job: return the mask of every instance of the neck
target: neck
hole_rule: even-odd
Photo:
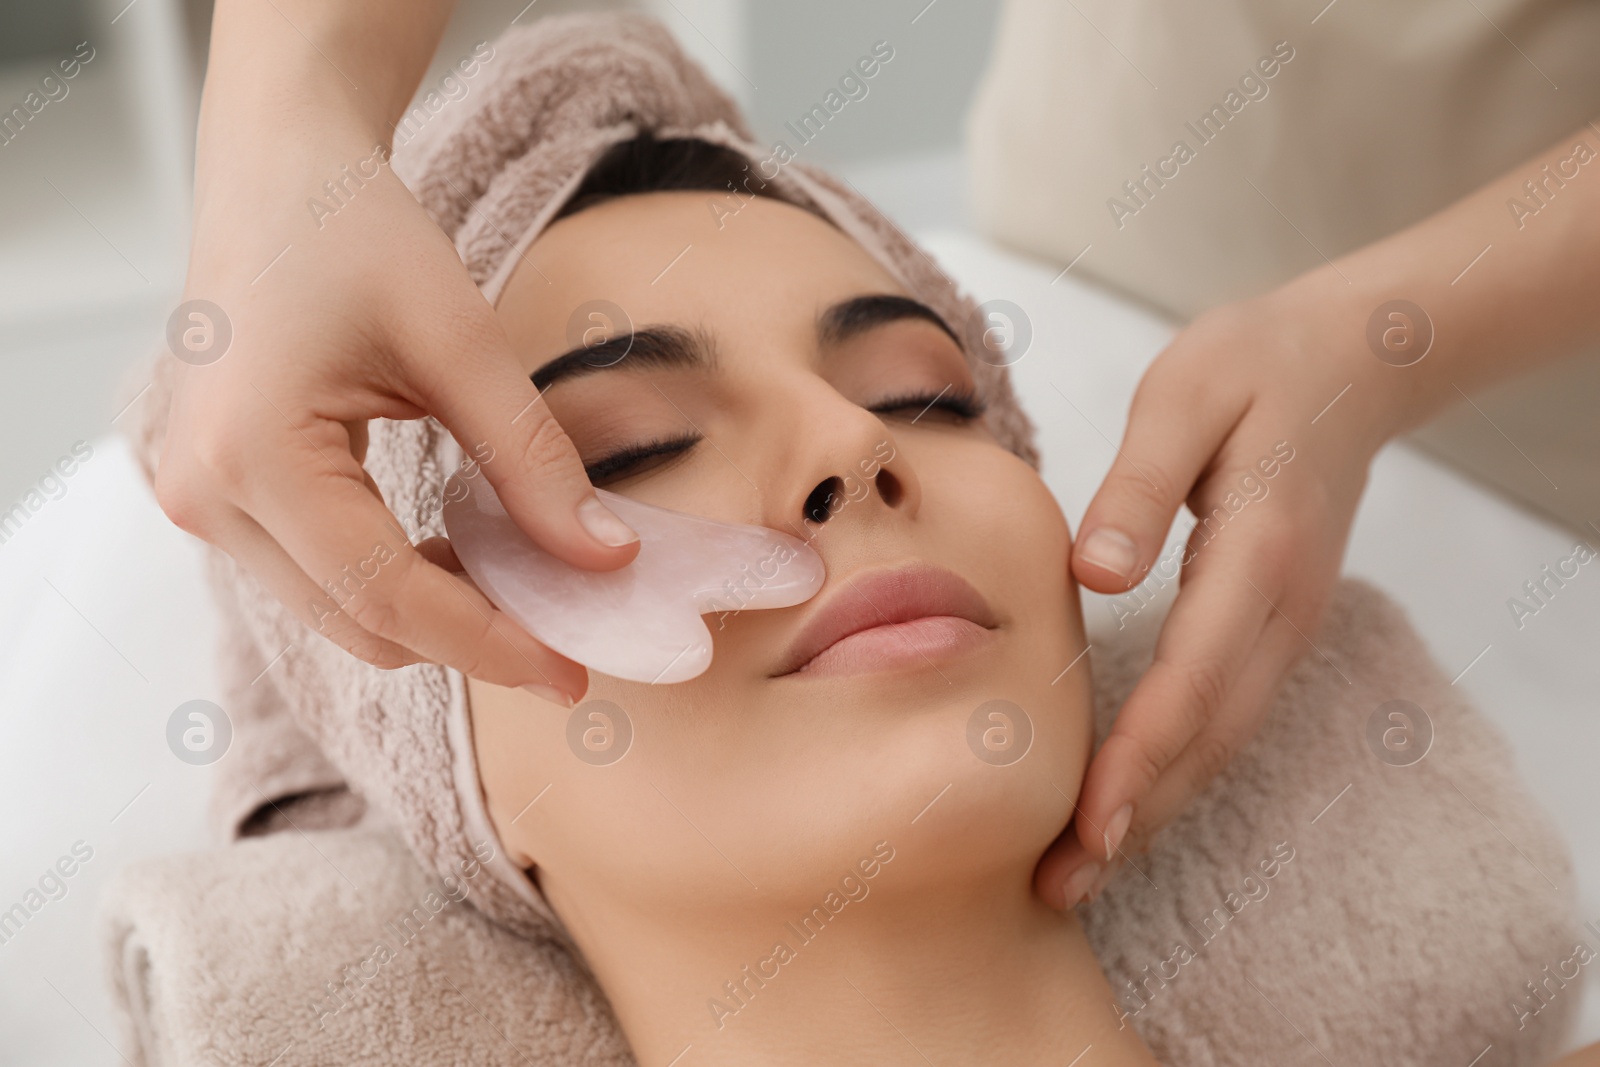
[[[1114,1009],[1114,996],[1075,916],[1054,913],[1031,895],[1029,871],[1010,872],[998,891],[995,882],[905,890],[894,886],[895,865],[889,861],[864,896],[848,901],[825,883],[808,899],[774,907],[755,890],[747,907],[718,906],[712,914],[665,916],[647,902],[631,907],[585,895],[586,907],[571,897],[557,904],[606,992],[640,1064],[710,1067],[722,1064],[767,1067],[843,1061],[917,1065],[938,1061],[1065,1065],[1092,1045],[1096,1067],[1155,1064],[1155,1060]]]

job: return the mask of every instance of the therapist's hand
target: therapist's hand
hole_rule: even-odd
[[[1074,821],[1037,870],[1037,890],[1050,904],[1072,904],[1097,892],[1128,853],[1137,853],[1254,736],[1285,673],[1304,655],[1314,655],[1317,626],[1332,589],[1371,457],[1395,425],[1396,409],[1375,380],[1384,368],[1362,344],[1362,305],[1310,282],[1203,315],[1182,332],[1149,368],[1136,394],[1119,455],[1084,518],[1071,562],[1076,580],[1102,594],[1125,594],[1148,575],[1182,585],[1160,634],[1153,665],[1134,689],[1087,773]],[[1186,503],[1201,521],[1185,545],[1162,556],[1163,542],[1179,507]],[[1114,604],[1122,623],[1142,609],[1140,598],[1130,596]]]
[[[420,660],[441,662],[494,684],[532,687],[560,703],[583,696],[585,669],[536,642],[450,567],[454,557],[442,540],[412,544],[426,515],[393,516],[363,466],[369,419],[438,417],[534,541],[573,565],[602,570],[623,566],[637,554],[637,537],[594,494],[576,451],[521,368],[497,320],[448,240],[384,162],[390,123],[416,86],[395,55],[408,51],[413,69],[426,62],[448,5],[412,0],[398,13],[363,3],[332,5],[286,0],[267,5],[220,2],[199,132],[194,232],[185,299],[205,299],[220,308],[233,333],[227,350],[184,358],[155,485],[161,506],[178,525],[222,548],[315,630],[369,663],[391,668]],[[368,48],[375,35],[403,35],[389,50]],[[341,180],[345,196],[332,200],[323,183]],[[307,206],[314,197],[337,211],[314,213]]]
[[[1574,180],[1600,127],[1585,126],[1431,217],[1297,278],[1264,296],[1208,312],[1184,329],[1148,370],[1137,392],[1119,456],[1084,518],[1071,564],[1076,579],[1097,592],[1122,595],[1152,571],[1169,582],[1182,562],[1181,588],[1159,635],[1153,665],[1134,689],[1088,769],[1074,820],[1036,867],[1035,890],[1051,905],[1068,906],[1098,893],[1129,853],[1138,853],[1221,770],[1256,732],[1285,673],[1303,656],[1323,657],[1315,642],[1371,459],[1383,443],[1481,388],[1600,342],[1600,182]],[[1159,557],[1171,520],[1183,503],[1201,520],[1179,558]],[[1533,207],[1525,200],[1528,174],[1566,174],[1560,197]],[[1120,615],[1138,611],[1141,599],[1122,600]]]

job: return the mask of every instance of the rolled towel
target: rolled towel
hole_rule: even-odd
[[[1314,651],[1294,669],[1262,731],[1143,856],[1137,856],[1081,915],[1118,1000],[1104,1007],[1135,1027],[1165,1065],[1385,1065],[1534,1067],[1558,1050],[1579,1006],[1577,983],[1565,980],[1579,940],[1600,951],[1600,936],[1577,925],[1569,856],[1551,824],[1518,783],[1504,739],[1446,680],[1399,609],[1369,585],[1341,583]],[[634,1063],[599,987],[559,942],[523,938],[469,906],[488,878],[471,864],[441,878],[419,866],[392,830],[366,825],[362,829],[280,833],[200,853],[145,862],[120,872],[104,898],[102,919],[127,1060],[141,1067],[208,1064],[290,1067],[459,1063],[601,1067]],[[1100,737],[1149,660],[1162,612],[1152,608],[1090,650]],[[1413,702],[1406,722],[1388,718],[1393,700]]]

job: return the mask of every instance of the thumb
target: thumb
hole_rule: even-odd
[[[1086,512],[1073,550],[1072,571],[1079,582],[1100,594],[1123,593],[1138,583],[1156,560],[1176,512],[1216,454],[1237,418],[1237,412],[1220,404],[1197,404],[1194,395],[1175,397],[1170,389],[1151,386],[1162,365],[1153,366],[1134,400],[1119,454]]]
[[[480,320],[463,332],[472,335],[473,342],[433,362],[430,380],[419,384],[425,406],[452,434],[482,470],[513,520],[536,544],[568,564],[588,570],[612,570],[630,563],[638,552],[638,534],[597,498],[577,451],[517,359],[498,321],[486,309]]]

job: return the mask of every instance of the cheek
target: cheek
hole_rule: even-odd
[[[469,681],[475,748],[483,791],[496,831],[512,856],[538,865],[542,885],[555,903],[567,887],[631,884],[703,886],[731,873],[699,834],[726,832],[718,813],[735,812],[715,784],[731,776],[710,766],[736,749],[738,716],[709,710],[732,706],[721,684],[704,676],[686,684],[656,687],[620,681],[593,672],[585,699],[570,710],[523,693]],[[662,889],[663,905],[672,896]]]
[[[1086,760],[1092,734],[1092,698],[1088,657],[1080,658],[1087,645],[1077,583],[1070,578],[1071,532],[1059,505],[1036,471],[1016,457],[997,448],[951,449],[917,468],[923,484],[925,516],[940,534],[942,558],[976,583],[1002,615],[1010,633],[990,675],[997,686],[1003,684],[1040,724],[1039,742],[1049,763],[1060,769],[1059,785],[1070,792]]]
[[[1069,578],[1070,530],[1057,502],[1035,470],[1016,457],[992,445],[965,442],[931,451],[917,467],[923,490],[923,517],[944,544],[945,561],[975,582],[988,596],[1001,600],[995,607],[1029,624],[1038,624],[1055,632],[1058,639],[1081,636],[1076,584]]]

